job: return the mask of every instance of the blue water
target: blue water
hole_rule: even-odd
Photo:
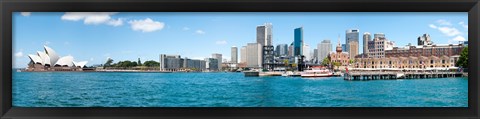
[[[468,78],[450,78],[407,80],[345,81],[342,77],[320,78],[278,77],[244,77],[242,73],[113,73],[91,72],[13,72],[13,106],[18,107],[468,107]]]

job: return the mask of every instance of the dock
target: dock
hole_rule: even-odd
[[[364,72],[366,71],[361,72],[356,71],[352,72],[346,73],[344,75],[344,79],[347,80],[381,80],[402,79],[417,79],[436,78],[440,78],[457,77],[461,77],[466,76],[461,72],[408,72],[388,71],[370,71]]]

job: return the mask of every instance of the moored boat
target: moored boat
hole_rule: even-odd
[[[334,73],[330,70],[326,68],[322,67],[314,67],[301,73],[301,77],[329,77],[334,76]]]

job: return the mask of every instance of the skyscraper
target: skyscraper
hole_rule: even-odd
[[[348,47],[350,48],[348,52],[349,52],[349,57],[350,59],[354,59],[356,55],[357,56],[359,53],[358,51],[359,47],[358,48],[359,44],[357,41],[349,41],[351,42],[347,45],[349,45]]]
[[[311,56],[310,55],[310,48],[308,44],[304,44],[303,47],[302,52],[303,50],[303,54],[301,55],[305,56],[305,59],[303,60],[310,60]]]
[[[298,56],[303,54],[302,50],[303,48],[303,27],[299,27],[299,28],[294,29],[294,36],[293,51],[293,56]]]
[[[222,69],[221,64],[222,66],[222,54],[217,53],[213,53],[215,54],[212,54],[212,58],[213,58],[218,60],[218,69],[221,70]]]
[[[246,46],[242,46],[240,53],[241,55],[240,56],[241,58],[240,63],[246,63],[247,61],[247,47]]]
[[[315,61],[319,61],[317,60],[318,58],[318,48],[317,50],[318,46],[317,44],[317,48],[314,49],[312,55],[312,59]]]
[[[288,54],[288,45],[286,44],[280,44],[276,46],[276,50],[277,56],[287,56]]]
[[[236,46],[232,46],[231,51],[231,63],[238,63],[238,48]]]
[[[349,51],[350,51],[349,43],[352,41],[356,41],[358,44],[359,40],[359,30],[357,29],[350,29],[346,30],[346,40],[345,38],[346,50]]]
[[[261,44],[257,43],[248,43],[246,49],[246,59],[247,67],[256,68],[260,68],[262,65],[262,48]]]
[[[317,61],[322,62],[320,61],[324,61],[322,60],[325,59],[331,51],[332,49],[332,45],[330,40],[323,40],[322,42],[317,45],[318,54],[317,55]]]
[[[368,41],[369,41],[373,40],[371,38],[371,34],[369,32],[365,32],[363,35],[363,54],[367,55],[368,53]]]
[[[256,31],[257,29],[257,43],[261,44],[263,46],[272,46],[272,31],[273,27],[271,23],[264,23],[266,24],[257,26]]]

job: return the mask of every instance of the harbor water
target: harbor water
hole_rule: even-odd
[[[109,72],[19,72],[13,71],[12,98],[14,107],[468,107],[468,77],[451,78],[410,79],[359,81],[347,81],[340,77],[311,78],[291,77],[246,77],[241,73],[131,73]]]

